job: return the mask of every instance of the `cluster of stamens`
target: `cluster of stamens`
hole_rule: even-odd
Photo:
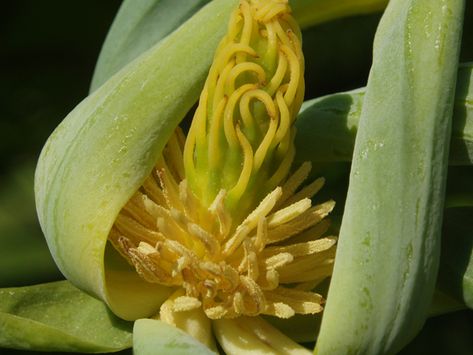
[[[308,175],[310,164],[303,164],[285,183],[268,194],[255,209],[237,226],[232,226],[232,217],[227,213],[224,203],[226,192],[222,189],[208,209],[203,207],[189,189],[183,175],[182,150],[182,133],[178,130],[166,147],[164,155],[151,175],[123,209],[116,221],[109,238],[114,245],[145,280],[163,285],[182,287],[186,295],[174,299],[173,312],[186,311],[201,307],[209,318],[213,319],[264,314],[287,318],[295,314],[309,314],[321,312],[323,300],[319,294],[309,291],[331,274],[335,250],[334,246],[336,239],[332,237],[320,237],[328,230],[329,224],[324,218],[334,207],[333,200],[312,207],[310,198],[323,186],[323,179],[316,180],[299,191],[295,192]]]

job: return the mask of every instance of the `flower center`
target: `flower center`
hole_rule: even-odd
[[[241,0],[240,5],[232,14],[228,30],[216,53],[187,137],[178,128],[166,146],[153,172],[120,213],[109,236],[111,242],[145,280],[179,289],[161,308],[160,317],[172,323],[173,313],[202,309],[210,320],[263,314],[286,318],[299,314],[312,314],[322,311],[323,296],[311,291],[315,286],[331,274],[336,242],[335,237],[322,237],[330,225],[324,218],[334,207],[333,200],[312,207],[311,198],[323,186],[324,180],[319,179],[299,190],[310,171],[310,163],[304,163],[292,176],[288,176],[295,152],[293,140],[295,132],[292,124],[299,109],[304,96],[303,61],[300,32],[292,16],[286,0]]]
[[[323,186],[323,179],[319,179],[296,192],[310,171],[310,164],[304,164],[279,187],[270,192],[242,222],[234,226],[224,203],[227,191],[221,190],[208,208],[203,206],[188,187],[184,175],[182,154],[184,141],[183,133],[178,129],[165,148],[163,156],[152,173],[119,214],[109,237],[114,246],[135,268],[139,275],[149,282],[182,288],[185,292],[173,301],[172,312],[187,311],[201,307],[209,319],[232,318],[244,315],[251,316],[266,314],[284,318],[298,314],[312,314],[322,311],[323,298],[310,290],[332,273],[335,237],[322,237],[329,227],[329,222],[323,218],[334,208],[334,201],[329,201],[312,207],[310,198]]]

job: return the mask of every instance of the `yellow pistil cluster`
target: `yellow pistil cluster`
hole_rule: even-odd
[[[229,29],[216,54],[187,138],[179,127],[167,144],[160,160],[151,174],[119,214],[108,239],[146,281],[177,288],[177,292],[161,307],[160,316],[162,320],[176,325],[176,314],[202,309],[208,319],[220,320],[246,316],[269,315],[285,318],[298,314],[313,314],[322,311],[323,297],[311,290],[332,273],[336,237],[323,237],[330,225],[325,218],[335,206],[333,200],[312,207],[311,199],[322,187],[325,181],[321,178],[302,188],[311,168],[308,162],[289,175],[294,155],[294,129],[292,124],[303,99],[303,61],[299,31],[291,15],[286,1],[242,1],[230,20]]]
[[[295,133],[293,123],[303,101],[304,89],[304,61],[302,52],[300,31],[291,14],[287,1],[250,0],[240,2],[240,6],[232,14],[226,35],[220,44],[211,67],[188,135],[184,153],[184,161],[186,176],[192,190],[203,204],[209,205],[222,188],[227,191],[226,206],[231,211],[234,220],[241,221],[261,200],[288,176],[295,153],[293,139]]]

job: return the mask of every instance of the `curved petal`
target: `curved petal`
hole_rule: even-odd
[[[225,30],[229,14],[236,4],[236,0],[218,0],[209,4],[178,30],[123,69],[83,101],[67,116],[50,137],[42,151],[35,174],[35,193],[39,219],[53,257],[64,275],[81,288],[105,300],[116,314],[126,319],[133,319],[149,315],[170,291],[159,286],[146,285],[127,267],[113,262],[109,263],[110,271],[106,277],[104,256],[108,234],[117,214],[150,172],[173,130],[197,99],[214,51]],[[118,300],[109,290],[129,291]],[[116,285],[117,273],[121,282]]]

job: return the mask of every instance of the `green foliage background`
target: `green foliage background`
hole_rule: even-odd
[[[120,4],[119,0],[94,1],[19,0],[3,3],[0,15],[0,230],[0,287],[11,287],[35,284],[62,279],[50,255],[38,224],[34,205],[33,178],[35,164],[42,146],[56,125],[87,95],[96,60],[107,31]],[[307,72],[307,98],[355,88],[365,85],[371,58],[371,43],[380,15],[372,15],[334,21],[307,31],[304,35]],[[473,352],[473,315],[470,310],[430,319],[419,336],[404,350],[401,354],[428,354],[432,353],[469,354]],[[462,61],[473,61],[473,4],[468,0],[462,54]],[[0,354],[20,354],[24,352],[5,349],[0,349]]]

